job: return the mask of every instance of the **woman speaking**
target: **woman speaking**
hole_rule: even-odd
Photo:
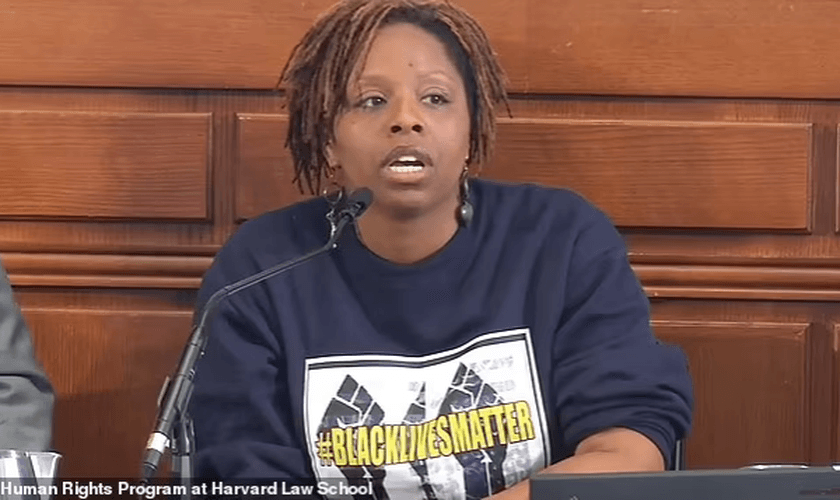
[[[483,30],[469,14],[449,3],[414,0],[349,0],[323,14],[295,48],[281,78],[289,113],[288,142],[300,186],[320,196],[261,216],[244,224],[219,252],[201,287],[199,303],[227,284],[325,244],[347,193],[363,187],[372,190],[373,204],[339,239],[333,251],[229,299],[211,322],[207,350],[198,367],[192,411],[195,421],[198,475],[205,478],[340,478],[369,498],[528,498],[528,477],[541,471],[582,472],[661,470],[667,466],[676,440],[686,436],[691,421],[692,395],[686,361],[679,349],[658,343],[649,326],[649,304],[627,260],[624,242],[606,216],[577,194],[564,189],[496,183],[476,178],[479,166],[489,161],[495,140],[495,108],[507,105],[503,73]]]

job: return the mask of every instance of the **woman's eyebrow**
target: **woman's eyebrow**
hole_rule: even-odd
[[[359,76],[355,83],[357,87],[365,85],[386,85],[391,83],[391,79],[384,75],[372,73],[367,73]]]
[[[359,76],[355,83],[354,88],[366,85],[389,85],[393,83],[393,79],[385,75],[376,73],[366,73]],[[440,80],[449,83],[455,83],[452,75],[445,71],[439,70],[432,70],[418,75],[418,80],[422,81],[433,80]]]

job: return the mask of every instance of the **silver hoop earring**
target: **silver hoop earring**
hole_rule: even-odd
[[[470,201],[468,180],[469,178],[469,172],[467,167],[465,166],[462,176],[460,190],[461,202],[459,207],[457,216],[460,223],[463,227],[468,227],[472,221],[474,214],[474,208]]]
[[[338,213],[344,201],[345,195],[345,189],[337,183],[332,175],[328,175],[331,186],[323,189],[321,194],[326,200],[330,208],[326,216],[330,226],[330,238],[332,238],[336,232],[338,219]]]

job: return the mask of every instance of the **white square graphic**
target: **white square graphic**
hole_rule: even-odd
[[[307,442],[314,472],[319,480],[342,478],[379,498],[462,499],[485,496],[518,482],[546,466],[550,451],[540,386],[528,328],[484,334],[455,349],[420,357],[381,355],[331,356],[307,360],[304,405]]]

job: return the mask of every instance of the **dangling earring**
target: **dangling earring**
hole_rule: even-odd
[[[339,185],[335,178],[334,173],[335,167],[329,166],[326,170],[325,178],[329,181],[329,185],[322,190],[322,195],[326,200],[330,208],[329,212],[325,215],[330,225],[330,238],[332,238],[336,232],[338,219],[338,212],[341,206],[345,196],[345,191],[343,187]]]
[[[470,201],[468,180],[469,176],[468,159],[461,176],[461,184],[460,189],[461,203],[459,207],[457,216],[460,223],[463,227],[468,227],[473,219],[474,209]]]

